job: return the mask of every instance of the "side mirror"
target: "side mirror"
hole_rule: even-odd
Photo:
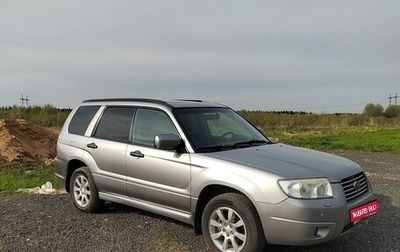
[[[154,145],[156,149],[167,150],[179,150],[181,145],[182,141],[177,135],[173,134],[158,134],[160,135],[156,135],[154,141]]]

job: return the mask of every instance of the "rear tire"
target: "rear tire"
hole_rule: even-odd
[[[88,167],[81,167],[74,171],[70,181],[70,194],[74,204],[78,209],[84,212],[88,213],[92,213],[97,211],[104,205],[104,201],[99,199],[98,191],[92,176]]]
[[[236,251],[247,252],[262,251],[265,245],[264,233],[256,210],[248,198],[243,195],[235,193],[227,193],[216,196],[209,201],[204,210],[202,217],[202,229],[205,241],[211,250],[215,252],[228,251]]]

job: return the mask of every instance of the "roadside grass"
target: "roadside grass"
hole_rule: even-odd
[[[44,184],[48,181],[52,183],[54,189],[62,189],[61,181],[55,176],[54,171],[54,167],[51,165],[43,165],[20,163],[13,163],[11,164],[4,164],[0,166],[0,197],[16,194],[18,189],[23,189],[39,187]]]
[[[400,154],[400,128],[388,127],[389,128],[383,127],[376,128],[370,127],[350,127],[346,128],[326,128],[318,129],[312,128],[306,129],[302,128],[282,131],[283,130],[267,130],[266,132],[268,136],[277,141],[297,146],[320,150],[331,149],[357,150],[373,152]]]
[[[183,243],[177,238],[167,233],[162,232],[159,236],[156,237],[149,241],[146,251],[159,252],[190,252],[194,250],[190,247],[190,246]]]

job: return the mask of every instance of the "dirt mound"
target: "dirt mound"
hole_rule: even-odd
[[[57,131],[45,128],[34,124],[28,121],[21,119],[0,119],[0,159],[6,162],[19,161],[39,163],[47,163],[52,161],[56,155],[56,146],[57,138],[59,133]]]

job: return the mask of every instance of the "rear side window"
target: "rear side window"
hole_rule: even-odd
[[[131,127],[132,120],[134,112],[134,108],[130,107],[108,107],[105,111],[98,124],[97,128],[95,132],[94,137],[102,139],[120,142],[127,143],[129,139],[129,135]]]
[[[72,134],[83,135],[85,134],[87,128],[97,111],[99,110],[100,106],[82,106],[78,108],[70,122],[68,129],[68,132]]]

